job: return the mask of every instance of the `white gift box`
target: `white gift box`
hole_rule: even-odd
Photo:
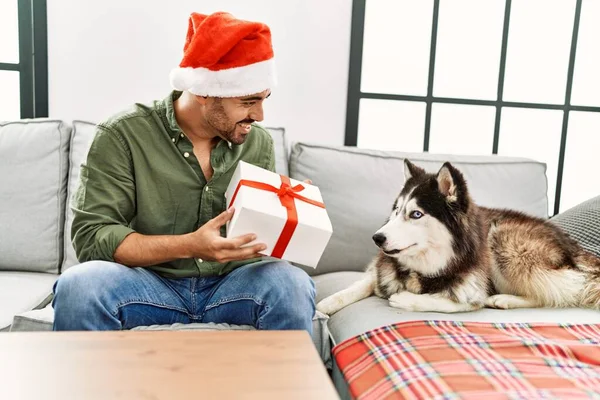
[[[279,258],[314,268],[316,267],[332,235],[332,226],[326,210],[318,187],[299,181],[285,177],[240,160],[225,194],[228,208],[234,206],[235,213],[227,225],[227,237],[231,238],[250,233],[257,234],[257,239],[248,245],[263,243],[268,247],[260,254]],[[297,216],[297,224],[294,229],[294,212]],[[315,201],[318,205],[310,204]],[[282,202],[289,206],[284,206]]]

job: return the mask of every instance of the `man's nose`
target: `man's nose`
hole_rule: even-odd
[[[259,122],[263,120],[264,116],[262,102],[259,103],[258,103],[253,107],[252,107],[249,114],[249,118]]]

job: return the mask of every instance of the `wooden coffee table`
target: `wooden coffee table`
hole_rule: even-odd
[[[288,399],[339,399],[308,333],[300,331],[120,331],[116,332],[26,332],[0,334],[0,376],[2,397],[8,399],[128,399]]]

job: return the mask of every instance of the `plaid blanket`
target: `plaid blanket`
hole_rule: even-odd
[[[600,325],[576,324],[486,323],[446,321],[415,321],[381,327],[342,342],[334,348],[333,353],[337,364],[349,384],[351,394],[358,399],[495,399],[600,398]]]

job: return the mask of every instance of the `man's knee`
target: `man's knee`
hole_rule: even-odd
[[[120,329],[121,325],[114,315],[116,307],[115,287],[121,282],[128,271],[127,267],[114,263],[99,261],[91,261],[71,267],[60,276],[54,287],[54,293],[53,306],[55,311],[54,330],[93,330]]]
[[[267,284],[266,291],[266,295],[271,306],[282,308],[289,317],[296,317],[302,319],[311,319],[315,308],[315,296],[316,292],[314,283],[310,276],[304,271],[286,262],[273,262],[265,265],[260,274],[260,279]]]
[[[55,308],[68,306],[70,308],[79,307],[84,308],[92,301],[98,301],[103,299],[104,295],[110,292],[110,286],[119,281],[117,277],[122,270],[128,268],[114,263],[99,261],[90,261],[71,267],[60,276],[54,287],[54,299],[53,301]]]

